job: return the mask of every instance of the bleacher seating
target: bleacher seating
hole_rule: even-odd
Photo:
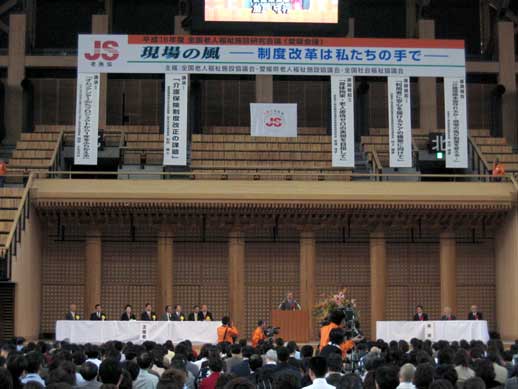
[[[16,213],[20,203],[23,194],[24,188],[0,188],[0,251],[5,248],[5,245],[7,237],[12,228]]]
[[[478,147],[489,167],[491,169],[497,157],[503,164],[507,173],[516,174],[518,173],[518,154],[513,153],[512,147],[508,144],[506,139],[502,137],[492,137],[489,130],[470,130],[470,134],[474,142]]]
[[[17,144],[9,161],[9,170],[13,171],[19,170],[23,171],[27,170],[34,171],[47,171],[51,166],[53,161],[52,160],[60,137],[60,133],[23,133],[20,140]]]

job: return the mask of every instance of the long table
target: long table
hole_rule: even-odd
[[[81,344],[87,343],[98,344],[116,340],[124,342],[142,343],[148,340],[159,343],[163,343],[170,339],[175,344],[184,340],[189,340],[195,343],[217,343],[217,329],[221,324],[220,322],[208,321],[191,322],[169,321],[56,321],[56,340],[61,341],[66,340],[72,343]]]
[[[486,321],[477,321],[458,320],[454,321],[378,321],[376,324],[376,337],[387,342],[394,340],[398,341],[403,340],[408,341],[413,338],[424,340],[428,339],[432,341],[447,340],[445,341],[476,340],[480,340],[486,343],[489,339],[488,325]]]

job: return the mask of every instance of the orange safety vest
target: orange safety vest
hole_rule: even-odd
[[[218,337],[218,343],[226,342],[230,343],[234,343],[234,339],[239,336],[239,333],[236,327],[232,326],[225,326],[221,325],[223,326],[218,327],[217,331]]]

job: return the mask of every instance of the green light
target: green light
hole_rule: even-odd
[[[442,152],[437,152],[436,154],[436,158],[439,160],[443,160],[444,158],[444,153]]]

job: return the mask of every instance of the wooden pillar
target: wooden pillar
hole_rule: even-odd
[[[92,226],[88,231],[86,236],[85,251],[85,283],[84,306],[84,319],[89,312],[93,312],[95,305],[101,303],[102,273],[102,247],[101,230],[96,226]]]
[[[370,234],[370,261],[371,279],[370,283],[371,295],[371,338],[375,339],[376,333],[376,322],[385,320],[385,300],[386,292],[387,264],[386,243],[385,236],[383,231],[375,231]]]
[[[518,143],[517,124],[517,117],[516,110],[518,109],[517,96],[515,60],[514,50],[515,44],[515,37],[513,22],[507,21],[499,21],[497,25],[498,37],[498,47],[499,67],[498,82],[505,87],[506,91],[502,98],[502,119],[503,135],[511,145],[515,145]]]
[[[175,22],[174,29],[175,35],[190,35],[188,31],[182,27],[182,21],[187,17],[184,15],[178,15],[176,16],[175,17]]]
[[[441,309],[447,306],[451,308],[453,313],[457,315],[457,297],[456,292],[457,288],[456,281],[456,241],[454,232],[441,232],[440,239],[440,291]]]
[[[415,0],[406,0],[406,37],[409,38],[415,38],[416,23],[417,15],[417,8]]]
[[[351,18],[348,18],[348,32],[347,37],[351,38],[354,37],[355,33],[355,20],[353,17],[349,17]]]
[[[103,73],[100,77],[99,116],[99,128],[105,129],[107,124],[107,100],[108,78],[107,74]],[[109,15],[92,15],[92,34],[109,34],[109,27],[110,19]]]
[[[515,206],[509,213],[506,219],[496,234],[499,238],[495,243],[496,261],[496,303],[497,329],[503,339],[508,340],[518,339],[518,298],[518,284],[516,281],[518,278],[518,208]]]
[[[256,103],[273,103],[273,75],[256,75]]]
[[[246,293],[245,286],[245,241],[242,232],[237,226],[230,232],[229,239],[229,252],[228,267],[230,316],[240,332],[242,338],[247,336],[243,332],[246,326],[245,317]]]
[[[316,283],[315,278],[316,256],[316,244],[314,231],[310,228],[306,228],[301,232],[300,237],[300,303],[303,309],[311,312],[315,303],[315,297]],[[309,328],[310,334],[313,335],[314,331],[313,321],[310,316]]]
[[[26,16],[23,14],[11,14],[9,18],[9,34],[8,65],[7,78],[5,92],[5,109],[4,107],[6,135],[3,144],[16,144],[20,137],[23,126],[23,118],[24,114],[23,109],[23,89],[21,84],[25,77],[26,28]]]
[[[420,118],[420,128],[431,131],[435,131],[437,128],[437,103],[436,78],[430,77],[420,77],[418,80],[419,106]],[[435,39],[435,22],[432,20],[418,20],[418,37],[421,39]]]
[[[159,232],[157,248],[158,248],[157,257],[158,262],[157,297],[156,302],[158,306],[157,310],[161,312],[166,307],[164,306],[174,304],[173,297],[174,297],[173,284],[173,262],[174,258],[173,243],[173,228],[169,225],[162,225]]]

